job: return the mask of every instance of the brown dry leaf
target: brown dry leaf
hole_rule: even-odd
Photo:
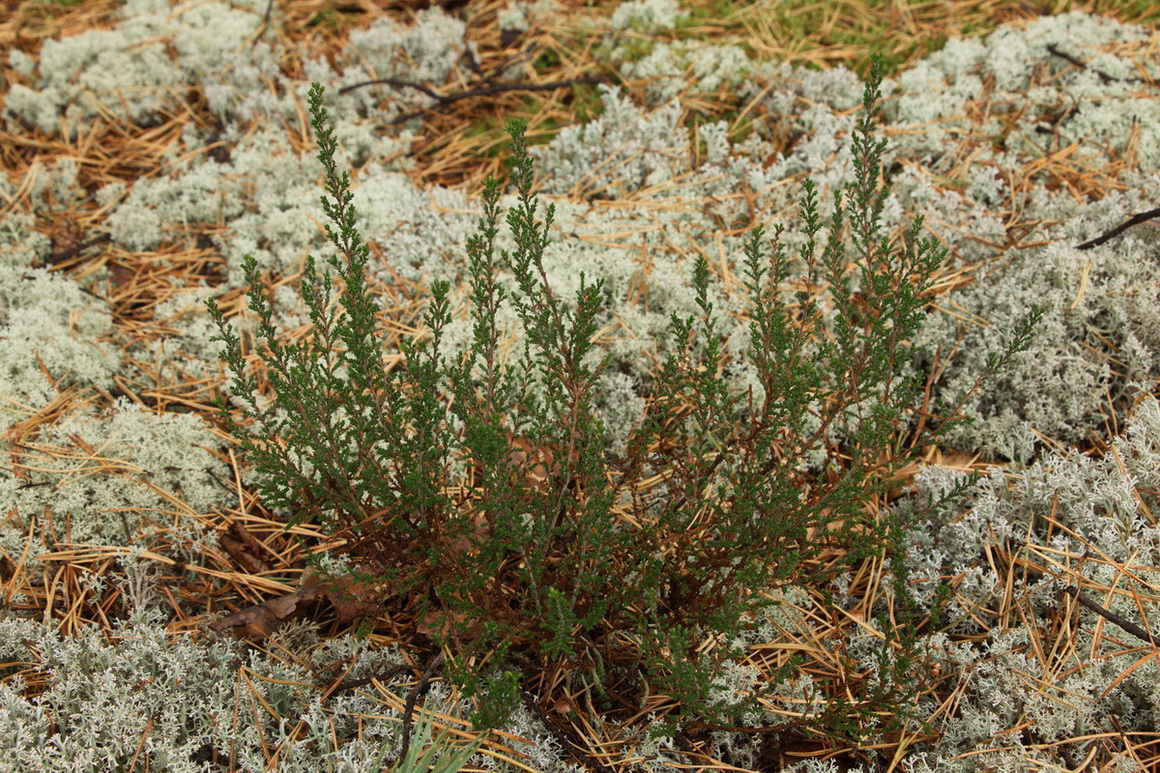
[[[384,585],[363,580],[357,580],[350,576],[344,576],[322,586],[327,588],[326,597],[336,611],[338,623],[347,623],[375,612],[386,594]]]
[[[300,588],[309,588],[319,584],[322,580],[317,570],[314,566],[308,564],[303,568],[299,583]]]
[[[458,556],[466,554],[469,550],[473,553],[471,540],[468,537],[462,536],[456,538],[448,544],[448,549],[453,555]],[[488,533],[486,517],[483,514],[476,512],[472,519],[472,533],[482,541],[486,541]]]
[[[271,635],[279,628],[291,619],[297,611],[300,602],[313,601],[325,596],[325,588],[320,584],[279,598],[275,598],[214,621],[210,626],[215,630],[233,629],[235,634],[241,638],[250,638],[263,639]]]
[[[265,558],[268,552],[259,540],[255,537],[238,522],[231,522],[226,533],[219,538],[219,544],[236,563],[251,574],[260,574],[271,571],[271,567]]]
[[[431,638],[437,633],[446,638],[452,634],[453,624],[467,622],[469,618],[465,613],[457,612],[450,610],[437,609],[426,612],[419,620],[416,631]],[[474,640],[483,634],[485,630],[483,623],[479,620],[469,623],[464,635],[467,640]]]
[[[561,465],[556,459],[556,451],[550,446],[533,447],[530,441],[523,437],[514,437],[509,434],[509,442],[512,448],[509,458],[514,465],[525,465],[531,460],[532,467],[528,470],[526,479],[528,484],[542,493],[548,489],[550,477],[558,476],[561,472]],[[573,451],[571,459],[575,462],[577,454]]]
[[[233,629],[234,633],[241,638],[265,639],[287,623],[306,616],[310,610],[310,602],[326,601],[335,609],[339,623],[346,623],[375,612],[384,595],[384,589],[376,584],[346,576],[330,582],[315,584],[284,596],[268,600],[214,621],[210,626],[215,630]]]

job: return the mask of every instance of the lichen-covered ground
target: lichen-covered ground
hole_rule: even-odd
[[[363,2],[191,2],[106,0],[87,4],[9,3],[1,28],[0,385],[7,462],[0,468],[0,770],[362,771],[399,755],[404,699],[418,676],[388,624],[338,627],[325,612],[255,643],[209,629],[212,619],[299,588],[304,545],[326,541],[316,528],[281,529],[289,513],[267,511],[253,494],[254,477],[215,418],[212,400],[225,381],[204,299],[216,296],[229,317],[244,311],[242,256],[253,255],[278,304],[279,328],[300,331],[309,320],[295,288],[307,254],[328,255],[305,92],[321,82],[372,256],[372,283],[383,301],[386,349],[416,331],[432,279],[452,279],[455,318],[443,336],[449,356],[471,346],[465,242],[477,224],[482,179],[502,169],[503,119],[528,117],[541,190],[558,208],[545,264],[552,288],[572,299],[581,272],[606,279],[597,348],[613,357],[597,395],[611,453],[621,452],[642,411],[671,316],[695,312],[692,260],[707,257],[718,311],[738,321],[728,340],[730,388],[756,385],[745,363],[747,297],[737,278],[742,243],[752,226],[784,224],[791,252],[802,180],[815,179],[823,202],[854,175],[846,145],[860,106],[867,53],[885,49],[894,68],[883,87],[884,165],[894,187],[883,217],[896,236],[917,212],[950,253],[909,366],[923,373],[930,405],[962,405],[974,423],[951,432],[887,505],[918,520],[905,549],[915,601],[929,606],[940,577],[954,588],[942,626],[924,632],[923,691],[914,698],[931,731],[907,728],[855,749],[819,734],[817,686],[872,681],[880,599],[849,577],[832,590],[840,610],[801,590],[744,634],[755,657],[722,676],[723,693],[761,685],[761,653],[800,651],[807,663],[795,681],[764,686],[767,711],[736,719],[748,731],[691,729],[677,737],[649,738],[647,712],[629,724],[569,702],[523,706],[469,763],[469,770],[708,770],[1150,770],[1160,763],[1160,668],[1148,636],[1160,606],[1160,234],[1149,220],[1091,246],[1084,245],[1160,204],[1160,59],[1155,22],[1126,6],[1040,15],[994,5],[989,16],[965,3],[933,34],[923,5],[781,4],[473,2],[420,9]],[[976,393],[975,380],[1033,302],[1048,307],[1030,348]],[[422,700],[455,741],[470,738],[470,705],[437,679]],[[924,504],[968,469],[986,470],[964,510],[931,514]],[[523,336],[510,307],[500,314],[513,352]],[[889,562],[871,569],[885,588]]]

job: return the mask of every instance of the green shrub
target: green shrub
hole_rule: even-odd
[[[604,283],[582,278],[573,307],[552,293],[542,262],[555,207],[540,222],[523,123],[508,123],[518,204],[506,214],[517,246],[496,256],[501,184],[489,178],[477,234],[468,241],[474,326],[472,350],[457,362],[445,363],[438,350],[449,320],[449,281],[435,280],[425,322],[432,335],[401,342],[405,367],[387,369],[365,280],[368,251],[356,227],[347,173],[339,176],[332,158],[336,145],[317,83],[308,96],[327,182],[322,202],[337,255],[328,260],[345,284],[340,307],[331,304],[333,287],[308,258],[301,293],[315,328],[309,340],[281,345],[253,258],[245,259],[251,309],[259,316],[274,404],[259,409],[255,376],[245,374],[239,343],[212,300],[208,302],[245,416],[261,428],[238,426],[220,398],[219,412],[263,477],[262,501],[327,526],[366,572],[413,600],[420,619],[433,627],[435,643],[450,647],[449,673],[469,696],[484,691],[490,699],[473,718],[479,725],[497,725],[520,698],[520,671],[558,667],[593,675],[598,689],[610,670],[638,677],[681,702],[690,715],[713,721],[753,708],[755,699],[714,694],[713,677],[724,662],[741,654],[735,638],[748,616],[775,602],[760,592],[790,585],[819,587],[864,561],[896,551],[906,524],[876,521],[866,503],[889,488],[893,472],[913,459],[902,439],[921,384],[906,368],[908,342],[923,323],[925,296],[946,253],[921,235],[920,216],[897,251],[878,231],[888,187],[879,184],[882,142],[872,138],[882,70],[876,57],[852,147],[858,181],[834,193],[835,211],[819,258],[820,218],[815,184],[807,180],[800,212],[807,238],[798,256],[806,268],[794,295],[784,292],[790,266],[777,229],[767,247],[763,228],[754,229],[744,248],[746,284],[752,302],[751,353],[765,393],[760,405],[728,392],[722,377],[724,339],[708,295],[709,267],[698,257],[693,274],[700,315],[670,317],[673,346],[655,381],[642,424],[630,439],[624,459],[606,460],[603,425],[594,410],[593,387],[608,359],[588,368]],[[524,367],[503,367],[497,360],[496,309],[512,302],[524,328]],[[895,683],[906,678],[916,641],[912,631],[897,643],[909,649],[882,662]],[[880,685],[872,697],[887,708],[907,697],[898,683]],[[477,675],[484,661],[510,668],[484,686]],[[1020,322],[1007,356],[1025,345],[1034,317]],[[847,215],[856,253],[850,261],[843,246]],[[452,461],[467,461],[468,477],[451,481]],[[499,286],[499,269],[511,270],[517,287]],[[821,547],[840,547],[821,561]]]

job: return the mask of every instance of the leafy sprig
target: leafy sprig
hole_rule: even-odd
[[[594,408],[594,388],[608,358],[589,368],[604,284],[583,276],[571,307],[553,291],[543,261],[555,212],[549,204],[541,221],[524,123],[508,123],[516,204],[505,215],[516,249],[496,253],[502,183],[487,181],[477,233],[467,241],[474,333],[470,351],[453,363],[440,356],[440,341],[450,318],[448,280],[434,280],[424,322],[430,333],[400,342],[404,367],[386,367],[366,275],[369,252],[357,229],[349,179],[332,161],[336,145],[318,83],[309,92],[310,109],[326,179],[327,235],[338,253],[328,261],[341,279],[341,311],[332,304],[333,283],[308,258],[301,293],[314,327],[309,341],[280,345],[254,260],[244,262],[274,402],[259,409],[256,378],[246,374],[238,339],[209,300],[243,416],[259,428],[236,424],[223,400],[218,410],[260,473],[263,501],[330,528],[363,569],[415,603],[417,625],[448,651],[449,672],[468,696],[487,690],[474,721],[490,727],[503,721],[535,670],[563,669],[592,675],[598,685],[614,672],[679,701],[690,720],[716,724],[756,707],[759,695],[714,699],[713,680],[725,662],[745,654],[735,642],[750,619],[775,602],[770,591],[789,586],[823,588],[838,575],[898,553],[908,524],[877,517],[870,503],[886,494],[897,471],[915,458],[899,444],[921,385],[906,369],[909,344],[924,322],[926,298],[947,252],[922,234],[922,217],[915,218],[901,245],[892,244],[879,225],[889,187],[880,180],[885,141],[873,138],[883,61],[876,57],[864,95],[864,113],[851,141],[856,180],[837,192],[823,247],[816,184],[806,180],[799,213],[806,238],[797,256],[805,267],[790,304],[784,287],[792,279],[779,225],[767,241],[765,228],[755,226],[744,246],[745,287],[752,303],[749,352],[764,396],[732,394],[723,376],[727,335],[710,299],[708,264],[698,257],[692,277],[699,314],[670,316],[670,351],[651,386],[646,412],[620,460],[605,458],[604,428]],[[883,678],[859,700],[831,702],[827,716],[833,727],[854,735],[878,714],[905,716],[919,643],[913,627],[891,633],[883,645]],[[504,368],[497,357],[496,313],[510,301],[525,330],[523,364]],[[906,572],[895,561],[895,595],[912,624],[920,614],[905,594]],[[1026,346],[1036,315],[1020,321],[1006,357]],[[482,683],[477,663],[499,663],[508,670]],[[451,481],[452,459],[468,462],[466,479]],[[515,277],[514,289],[498,284],[504,268]],[[804,460],[821,455],[825,463],[812,472]],[[639,496],[650,485],[660,493],[651,503]],[[624,636],[635,643],[635,655],[625,656]]]

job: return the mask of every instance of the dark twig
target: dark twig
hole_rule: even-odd
[[[1137,625],[1111,612],[1085,596],[1076,586],[1068,586],[1062,591],[1072,595],[1082,605],[1095,612],[1129,633],[1154,646],[1160,643],[1149,632]]]
[[[441,102],[447,99],[427,86],[416,82],[392,78],[380,78],[359,83],[339,89],[338,93],[341,95],[358,88],[374,85],[383,84],[389,85],[395,88],[411,88],[416,89]]]
[[[415,703],[421,694],[426,691],[429,681],[443,660],[443,655],[441,651],[431,661],[422,677],[408,695],[403,716],[403,730],[402,747],[399,759],[406,759],[409,749],[412,718]]]
[[[1106,84],[1111,81],[1128,82],[1141,82],[1140,78],[1122,78],[1109,75],[1095,68],[1091,68],[1085,63],[1061,51],[1054,44],[1050,44],[1046,47],[1048,52],[1082,69],[1090,69],[1094,72],[1101,78],[1101,82]]]
[[[441,95],[424,85],[411,81],[389,78],[370,80],[339,89],[339,94],[344,94],[352,90],[370,85],[385,84],[398,88],[407,87],[418,89],[444,104],[471,97],[484,96],[511,91],[545,91],[579,84],[608,82],[607,78],[596,76],[586,76],[577,78],[540,84],[528,84],[522,83],[500,84],[468,90],[447,95]]]
[[[327,692],[324,698],[328,698],[339,693],[359,688],[371,683],[376,680],[382,681],[399,675],[408,671],[413,670],[412,666],[402,664],[392,666],[370,677],[355,679],[339,683],[330,688]]]
[[[1117,236],[1129,228],[1144,222],[1160,217],[1160,208],[1159,208],[1136,214],[1124,223],[1100,236],[1087,242],[1077,245],[1076,249],[1085,250],[1098,246]]]
[[[249,43],[249,48],[253,48],[266,30],[269,29],[273,5],[273,0],[268,1],[262,21],[251,35]]]
[[[355,89],[371,85],[384,84],[397,88],[412,88],[420,91],[437,101],[436,107],[442,107],[463,99],[491,95],[513,91],[548,91],[580,84],[609,83],[610,79],[599,76],[585,76],[577,78],[540,84],[515,83],[511,84],[498,84],[442,95],[427,86],[416,82],[391,78],[384,78],[366,81],[342,88],[338,93],[343,94]],[[398,116],[390,121],[391,125],[399,124],[425,113],[428,109],[422,109]]]

